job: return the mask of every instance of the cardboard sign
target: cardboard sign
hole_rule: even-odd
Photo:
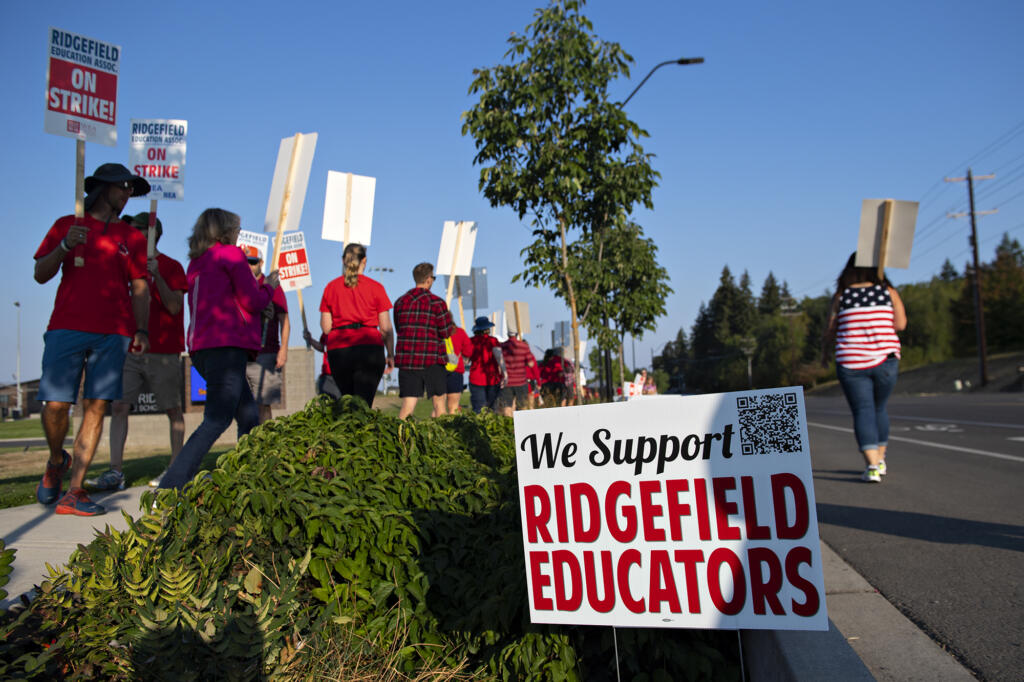
[[[909,268],[918,206],[918,202],[880,199],[864,199],[862,205],[857,252],[855,263],[856,267],[876,267],[882,264],[886,267],[897,268]],[[888,224],[886,224],[886,203],[889,204]]]
[[[514,425],[529,606],[533,623],[685,628],[828,630],[828,621],[802,388],[789,388],[515,412]]]
[[[434,275],[470,275],[473,255],[477,233],[477,223],[470,221],[445,221]]]
[[[488,307],[487,296],[487,267],[472,267],[469,275],[463,276],[456,276],[454,286],[455,296],[461,296],[467,304],[474,309],[484,308]],[[450,275],[444,275],[444,288],[449,288]]]
[[[322,239],[341,242],[345,244],[356,243],[366,246],[370,245],[376,178],[332,171],[328,171],[327,185],[322,228]]]
[[[47,47],[48,61],[44,131],[48,133],[116,147],[117,136],[116,125],[118,76],[121,64],[121,47],[52,27],[48,31]]]
[[[282,237],[281,249],[278,261],[278,272],[282,289],[286,291],[298,290],[312,285],[308,258],[304,241],[304,236],[302,232],[287,233]]]
[[[151,191],[147,196],[152,200],[184,200],[184,177],[187,130],[187,121],[166,119],[133,119],[131,120],[130,145],[130,165],[133,173],[147,179],[151,186]]]
[[[265,266],[269,261],[268,255],[269,241],[269,236],[264,233],[260,233],[244,230],[240,230],[235,244],[241,247],[251,246],[256,248]]]
[[[317,139],[317,133],[310,133],[294,137],[285,138],[281,140],[265,217],[264,232],[277,232],[280,223],[282,231],[291,231],[298,230]]]
[[[504,301],[504,315],[507,327],[507,334],[520,333],[523,335],[529,334],[531,327],[529,313],[529,303],[518,301]]]

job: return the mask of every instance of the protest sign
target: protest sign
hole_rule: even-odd
[[[357,243],[366,246],[370,245],[375,187],[376,178],[332,171],[328,171],[327,185],[322,226],[322,239],[341,242],[346,245],[350,243]]]
[[[148,196],[152,200],[184,200],[184,177],[187,130],[187,121],[167,119],[136,119],[132,118],[130,130],[130,165],[133,173],[147,179],[151,186],[151,191]]]
[[[643,395],[643,384],[636,381],[630,382],[623,382],[622,391],[622,395],[624,399],[630,399],[639,397]]]
[[[269,244],[269,235],[240,229],[236,242],[239,247],[252,246],[256,248],[265,265],[270,261],[267,255]]]
[[[265,217],[264,232],[281,232],[298,230],[317,139],[317,133],[299,134],[281,140]]]
[[[828,630],[828,625],[803,394],[800,387],[515,412],[514,426],[529,607],[533,623],[686,628]]]
[[[529,332],[530,328],[529,307],[528,303],[519,301],[504,301],[504,313],[507,326],[507,331],[509,334],[518,333],[523,336]]]
[[[44,132],[116,147],[116,124],[118,76],[121,64],[121,47],[52,27],[48,31],[47,53],[48,57],[45,121]]]
[[[302,231],[285,234],[282,240],[277,270],[279,274],[280,286],[286,291],[298,290],[312,285],[309,264]]]
[[[880,274],[886,267],[899,268],[909,268],[918,206],[918,202],[883,199],[864,199],[862,205],[857,252],[855,263],[856,267],[877,267]]]

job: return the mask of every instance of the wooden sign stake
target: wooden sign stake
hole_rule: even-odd
[[[353,174],[350,172],[346,174],[346,198],[344,222],[343,235],[343,249],[348,246],[350,235],[350,221],[352,204]]]
[[[296,161],[301,140],[303,136],[300,132],[294,136],[294,141],[289,164],[289,168],[284,190],[276,235],[275,239],[272,264],[272,270],[276,270],[278,262],[283,234],[283,229],[287,219],[288,213],[288,205],[293,189]]]
[[[513,307],[516,324],[516,331],[522,340],[524,335],[521,324],[519,305],[519,301],[513,301]]]
[[[459,221],[456,225],[457,231],[451,271],[448,284],[446,296],[446,305],[450,307],[455,279],[456,275],[457,259],[460,252],[462,238],[464,226],[464,221]]]
[[[884,203],[883,216],[883,226],[880,240],[878,258],[877,275],[879,280],[884,280],[884,271],[886,263],[886,259],[894,203],[892,199],[886,199]]]
[[[155,258],[156,254],[156,239],[157,199],[151,199],[148,221],[147,244],[147,259]]]
[[[75,215],[78,220],[84,217],[84,201],[85,145],[85,141],[79,138],[76,143],[75,208]]]

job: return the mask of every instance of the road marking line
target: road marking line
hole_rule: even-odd
[[[1024,457],[1015,456],[975,449],[937,443],[908,438],[890,436],[889,441],[898,441],[939,448],[963,452],[1024,463]],[[820,423],[808,422],[809,426],[845,432],[848,433],[854,433],[853,429],[828,425]]]
[[[1020,441],[1024,442],[1024,437],[1010,437],[1006,439],[1008,440],[1015,441]]]
[[[1016,429],[1024,429],[1024,424],[1016,423],[1018,424],[947,419],[932,417],[925,417],[903,416],[889,414],[890,420],[904,420],[928,422],[941,423],[948,423],[961,425],[983,426]],[[819,414],[825,414],[837,416],[849,416],[849,412],[844,411],[822,410],[815,410]]]

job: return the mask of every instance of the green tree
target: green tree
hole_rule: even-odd
[[[782,307],[782,293],[778,284],[771,270],[765,279],[760,296],[757,303],[758,313],[762,315],[772,315],[780,311]]]
[[[463,116],[463,135],[472,135],[476,146],[475,164],[481,166],[479,188],[493,206],[510,206],[521,218],[530,215],[536,245],[558,245],[557,256],[545,247],[536,260],[565,282],[562,291],[570,309],[573,333],[574,356],[579,367],[579,332],[577,292],[569,261],[569,233],[599,230],[620,222],[638,204],[651,207],[651,195],[657,176],[638,140],[647,134],[627,117],[619,104],[608,99],[608,86],[617,76],[628,76],[632,57],[617,44],[598,39],[589,20],[580,13],[581,0],[559,0],[538,11],[524,33],[511,35],[505,64],[475,70],[470,92],[480,98]],[[549,280],[526,275],[524,281],[540,286]]]
[[[655,356],[652,362],[657,382],[664,373],[665,385],[658,383],[658,392],[676,392],[681,393],[687,390],[686,377],[690,356],[686,333],[684,329],[680,328],[675,339],[665,344],[660,355]]]
[[[620,349],[625,335],[642,336],[644,332],[656,330],[656,319],[665,314],[665,300],[672,292],[667,271],[657,263],[657,247],[652,240],[645,238],[639,225],[629,222],[623,225],[585,232],[569,246],[568,272],[571,280],[577,284],[576,293],[579,321],[587,330],[590,339],[603,349]],[[523,251],[525,270],[513,278],[522,278],[533,283],[542,283],[563,299],[567,299],[565,279],[547,266],[561,247],[538,240]]]

